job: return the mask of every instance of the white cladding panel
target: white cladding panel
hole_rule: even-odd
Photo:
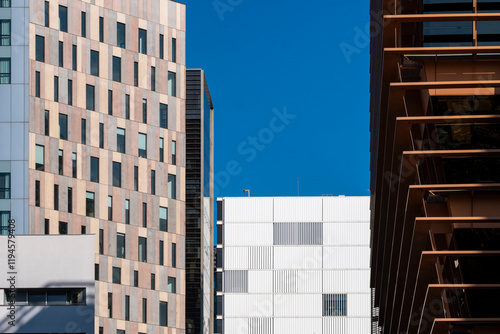
[[[255,247],[249,247],[249,256],[248,261],[249,269],[272,269],[273,263],[273,246],[259,246]]]
[[[322,270],[274,270],[274,293],[322,293]]]
[[[273,334],[273,318],[229,318],[225,320],[225,325],[224,329],[226,333],[245,334]]]
[[[248,271],[248,293],[273,293],[273,272],[270,270],[265,271],[259,270],[260,271],[252,270]]]
[[[335,223],[329,222],[323,224],[323,245],[363,245],[368,246],[370,243],[370,226],[369,222],[350,222],[346,223],[342,222],[337,222]]]
[[[322,214],[322,202],[321,198],[313,197],[278,197],[274,199],[274,222],[319,222],[323,221]]]
[[[322,294],[275,294],[274,307],[274,317],[322,317]]]
[[[324,269],[362,269],[370,267],[370,249],[367,247],[357,247],[324,247],[323,249],[324,253],[323,266]]]
[[[319,334],[323,333],[322,328],[322,318],[274,318],[274,334],[312,334]],[[329,333],[328,331],[324,334]]]
[[[224,242],[226,246],[251,246],[266,245],[273,246],[273,223],[266,224],[246,223],[229,223],[224,225]]]
[[[272,317],[273,307],[273,294],[260,294],[232,293],[226,293],[224,297],[224,315],[227,317],[246,317],[250,318],[261,317]]]
[[[224,198],[224,215],[223,217],[225,222],[273,222],[273,198],[253,197],[243,197],[241,198]]]
[[[322,246],[274,246],[274,269],[322,269]]]
[[[249,249],[248,247],[224,247],[224,270],[235,270],[248,269],[248,265]]]
[[[351,317],[369,317],[371,314],[371,294],[368,293],[364,294],[347,294],[347,314]]]
[[[338,293],[342,293],[363,292],[370,293],[370,270],[365,269],[363,270],[327,270],[323,271],[323,293],[327,294]]]
[[[371,333],[371,319],[368,317],[360,318],[338,317],[323,317],[323,333],[326,334],[334,333],[357,334],[367,334]]]
[[[370,222],[370,197],[366,196],[360,197],[323,197],[323,221],[328,222],[334,222],[363,221]]]

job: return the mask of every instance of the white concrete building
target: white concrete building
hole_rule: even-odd
[[[216,333],[239,334],[282,334],[371,333],[371,326],[369,197],[267,197],[217,198],[216,301]]]

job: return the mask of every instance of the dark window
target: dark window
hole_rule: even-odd
[[[59,185],[55,184],[53,188],[53,194],[54,206],[54,210],[59,210]]]
[[[143,54],[147,54],[147,31],[139,28],[138,39],[138,52]]]
[[[147,135],[142,133],[139,133],[138,136],[138,156],[144,158],[148,157],[147,156]]]
[[[125,234],[119,233],[117,233],[117,257],[120,258],[125,258],[126,249],[125,238]]]
[[[221,225],[217,225],[216,230],[217,240],[217,244],[223,244],[223,226]]]
[[[37,71],[35,73],[35,95],[36,97],[40,97],[40,73],[41,72]]]
[[[68,224],[67,222],[63,222],[59,221],[59,234],[63,235],[64,234],[68,234]]]
[[[90,53],[90,74],[95,76],[99,76],[99,52],[97,51],[91,50]]]
[[[40,171],[44,171],[44,146],[40,145],[36,145],[35,160],[35,169]]]
[[[131,95],[127,94],[125,96],[125,117],[126,119],[130,119],[130,96]]]
[[[134,62],[134,86],[137,87],[138,85],[138,62]]]
[[[40,181],[36,180],[35,183],[35,206],[38,207],[40,206]]]
[[[125,320],[129,321],[130,319],[130,296],[126,295],[125,298]]]
[[[59,114],[59,138],[65,140],[69,139],[68,138],[67,133],[67,118],[68,118],[66,114]]]
[[[160,137],[159,140],[159,161],[162,162],[164,161],[164,138]]]
[[[131,200],[127,199],[125,201],[125,224],[130,224],[130,201]]]
[[[148,299],[144,298],[142,300],[142,322],[145,323],[147,322],[147,300]]]
[[[147,204],[148,203],[144,202],[142,204],[142,225],[143,227],[147,227]]]
[[[155,170],[151,170],[151,194],[155,195],[156,183]]]
[[[161,34],[159,36],[159,57],[160,59],[164,59],[164,36],[165,35]]]
[[[215,333],[223,333],[223,320],[221,319],[216,319],[215,322]]]
[[[113,113],[113,92],[112,90],[108,90],[108,115],[112,115]]]
[[[63,67],[63,58],[64,60],[63,54],[64,46],[62,41],[59,41],[59,67]]]
[[[176,165],[176,141],[172,141],[171,154],[171,158],[173,166],[174,165]]]
[[[134,166],[134,191],[138,191],[138,166]]]
[[[85,38],[86,36],[86,12],[81,11],[81,36]]]
[[[68,105],[72,105],[72,98],[73,94],[72,93],[73,89],[72,84],[72,80],[68,80]]]
[[[156,85],[156,72],[155,67],[151,67],[151,90],[154,91],[155,91]]]
[[[45,1],[45,8],[44,6],[45,12],[45,27],[49,27],[49,20],[50,16],[49,7],[49,2],[47,1]]]
[[[176,175],[170,174],[168,174],[168,198],[172,199],[176,199]]]
[[[172,248],[171,252],[172,260],[172,267],[175,268],[176,266],[176,243],[172,243]]]
[[[54,76],[54,101],[57,102],[59,101],[59,78],[58,76]]]
[[[159,210],[159,227],[160,231],[168,232],[168,209],[165,207],[160,207]]]
[[[104,148],[104,125],[103,123],[99,123],[99,148]]]
[[[125,41],[125,24],[118,22],[117,23],[117,46],[123,48],[127,47],[126,46]]]
[[[112,283],[117,284],[121,284],[121,268],[117,267],[113,267],[112,270]]]
[[[323,296],[323,316],[347,316],[347,294],[328,294]]]
[[[112,203],[113,201],[112,196],[108,196],[108,221],[112,221],[113,219],[113,210]]]
[[[104,19],[103,17],[99,17],[99,40],[102,44],[103,40],[104,34],[103,28],[104,30]]]
[[[81,232],[82,236],[84,234],[86,234],[86,227],[87,226],[83,225],[81,227]]]
[[[87,190],[86,195],[86,216],[91,217],[95,217],[95,193],[93,192],[88,192]]]
[[[0,8],[6,8],[11,7],[11,0],[0,0]]]
[[[145,262],[147,262],[147,239],[143,237],[139,237],[138,240],[138,261]]]
[[[163,301],[160,301],[159,304],[159,309],[160,321],[159,325],[162,326],[167,326],[168,318],[168,303]]]
[[[172,293],[176,293],[176,278],[174,277],[168,277],[168,281],[167,292]]]
[[[167,129],[168,125],[168,105],[161,103],[160,102],[159,109],[159,113],[160,127],[163,128]]]
[[[45,110],[44,115],[44,132],[45,136],[49,136],[50,130],[50,114],[49,110]]]
[[[59,5],[59,30],[63,32],[67,32],[67,7]]]
[[[134,270],[133,279],[133,285],[134,287],[138,287],[138,285],[139,281],[138,283],[139,278],[138,271]]]
[[[75,178],[77,177],[77,155],[74,151],[72,154],[72,177]]]
[[[176,95],[176,73],[174,72],[170,72],[169,70],[168,75],[168,95],[175,97]]]
[[[72,70],[76,71],[77,69],[77,47],[76,45],[72,45]]]
[[[85,145],[86,143],[86,119],[81,119],[81,144]]]
[[[0,173],[0,199],[10,199],[11,180],[11,174],[9,173]]]
[[[148,100],[144,99],[142,101],[142,115],[143,123],[147,123],[147,101]]]
[[[177,48],[176,38],[172,38],[172,62],[176,62],[176,58]]]
[[[223,268],[223,250],[221,249],[217,249],[216,256],[216,268]]]
[[[36,35],[36,61],[44,62],[44,37],[42,36]]]
[[[87,84],[86,87],[86,109],[94,111],[95,109],[95,87]]]
[[[0,84],[10,84],[11,82],[11,59],[9,58],[0,58]]]
[[[99,279],[99,264],[95,264],[95,280],[98,281]],[[102,328],[101,326],[100,328]]]
[[[113,56],[112,61],[112,66],[113,74],[112,72],[113,81],[120,82],[121,82],[121,58]]]
[[[164,265],[164,242],[165,241],[161,240],[159,242],[159,263],[160,265]]]
[[[73,195],[72,189],[70,186],[68,189],[68,199],[67,197],[68,203],[67,202],[68,209],[68,213],[72,213]],[[86,226],[81,226],[84,227]]]
[[[99,229],[99,254],[105,254],[103,253],[104,247],[104,231],[103,229]]]
[[[215,284],[215,291],[218,292],[222,292],[222,272],[216,272],[214,276],[215,276],[215,280],[214,278]]]
[[[121,163],[113,161],[113,186],[117,187],[121,187]]]
[[[63,150],[59,149],[58,154],[58,169],[59,175],[63,175]]]
[[[112,299],[113,301],[112,293],[108,292],[108,317],[111,318],[112,318]]]
[[[121,128],[117,128],[117,151],[121,153],[125,153],[125,129]]]
[[[156,282],[155,283],[156,279],[155,281],[155,275],[153,272],[151,275],[151,290],[155,290]]]
[[[94,182],[99,183],[99,158],[97,157],[91,157],[90,160],[90,181]]]

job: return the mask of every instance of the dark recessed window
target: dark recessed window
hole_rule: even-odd
[[[50,112],[49,110],[45,110],[44,115],[44,132],[45,136],[49,136],[50,132]]]
[[[95,87],[92,85],[88,85],[87,83],[86,88],[86,109],[90,110],[95,111]]]
[[[77,69],[77,47],[76,45],[72,45],[72,70],[76,71]]]
[[[164,242],[165,241],[161,240],[159,242],[159,263],[160,265],[164,265]]]
[[[10,180],[11,178],[11,174],[9,173],[0,173],[0,199],[10,199],[10,194],[11,184]]]
[[[99,158],[95,157],[91,157],[91,164],[90,168],[91,170],[90,181],[98,183],[99,181]]]
[[[168,209],[165,207],[160,207],[159,210],[159,227],[160,231],[168,232]]]
[[[104,231],[103,229],[99,229],[99,254],[105,254],[103,253],[104,247]]]
[[[156,85],[156,71],[155,67],[151,67],[151,90],[154,91],[155,91]]]
[[[68,224],[67,222],[63,222],[59,221],[59,234],[68,234]]]
[[[121,284],[121,268],[117,267],[113,267],[112,270],[112,283],[117,284]]]
[[[168,198],[172,199],[176,199],[176,175],[170,174],[168,174]]]
[[[156,284],[155,274],[153,273],[151,273],[151,290],[155,290]]]
[[[35,169],[40,171],[44,171],[44,146],[36,144],[35,157]]]
[[[147,204],[148,203],[144,202],[142,204],[142,225],[143,227],[147,227],[147,213],[148,215],[147,208]]]
[[[104,19],[103,17],[99,17],[99,40],[102,44],[104,37]]]
[[[0,84],[10,84],[11,82],[11,59],[9,58],[0,58]]]
[[[177,48],[176,38],[172,38],[172,62],[176,62],[176,58]]]
[[[125,298],[125,320],[128,321],[130,320],[130,296],[126,295]]]
[[[168,303],[163,301],[160,301],[159,304],[159,312],[160,320],[159,325],[162,326],[167,326],[168,320]]]
[[[113,200],[112,196],[108,196],[108,221],[112,221],[113,219],[113,205],[112,207]]]
[[[136,270],[134,270],[133,279],[133,285],[134,287],[138,287],[139,279],[138,271]]]
[[[172,145],[171,150],[172,150],[171,155],[172,165],[176,165],[176,141],[172,141]]]
[[[86,227],[87,226],[83,225],[81,227],[81,233],[82,235],[86,234]]]
[[[139,237],[138,240],[138,261],[145,262],[147,262],[147,239],[143,237]]]
[[[164,161],[164,138],[160,137],[159,140],[159,161],[162,162]]]
[[[138,136],[138,156],[144,158],[148,157],[147,156],[147,135],[142,133],[139,133]]]
[[[125,224],[130,224],[130,201],[131,200],[127,199],[125,201]]]
[[[164,59],[164,36],[165,35],[161,34],[159,36],[159,57],[160,59]]]
[[[11,45],[11,20],[6,19],[2,19],[1,21],[0,19],[0,46],[7,46]]]
[[[113,311],[112,313],[113,305],[112,307],[113,302],[113,298],[112,293],[108,292],[108,317],[111,318],[112,318],[112,317]]]
[[[63,150],[59,149],[58,154],[58,165],[59,175],[63,175]]]
[[[65,140],[69,139],[68,138],[68,131],[67,133],[68,127],[67,129],[68,121],[68,116],[65,114],[59,114],[59,138]]]
[[[121,58],[113,56],[112,61],[112,73],[113,81],[120,82],[121,82]]]
[[[49,27],[50,18],[50,14],[49,7],[50,9],[49,3],[48,1],[45,1],[44,9],[45,19],[45,27]]]
[[[125,129],[121,128],[117,128],[117,152],[124,153],[125,153]]]
[[[40,73],[41,72],[37,71],[35,73],[35,97],[40,97]]]
[[[73,89],[72,84],[72,80],[69,80],[68,78],[68,105],[72,105],[72,96],[73,94],[72,95]]]
[[[147,54],[147,31],[139,28],[138,39],[138,52],[143,54]]]
[[[126,41],[125,36],[125,24],[118,22],[117,23],[117,46],[123,48],[127,47],[126,46],[125,41]]]
[[[86,216],[91,217],[95,217],[95,193],[93,192],[88,192],[87,190],[86,195]]]
[[[134,166],[134,191],[138,191],[138,166]]]
[[[81,119],[81,144],[85,145],[86,143],[86,119]]]
[[[99,52],[97,51],[91,50],[90,53],[90,74],[95,76],[99,76]]]
[[[156,187],[156,183],[155,170],[151,170],[151,194],[155,195],[156,191],[155,192]]]
[[[36,43],[35,41],[36,47],[36,61],[44,62],[44,37],[42,36],[36,35]]]
[[[117,187],[121,187],[121,163],[113,161],[113,186]]]
[[[176,278],[174,277],[168,277],[168,279],[167,292],[172,293],[176,293]]]
[[[98,281],[99,279],[99,264],[95,264],[95,280]],[[101,329],[103,327],[100,327],[100,331]]]
[[[168,95],[175,97],[176,95],[176,73],[174,72],[170,72],[169,70],[168,75]]]
[[[119,233],[117,233],[117,257],[120,258],[125,258],[126,247],[125,240],[125,234]]]
[[[134,86],[137,87],[138,87],[138,62],[134,62]]]
[[[81,36],[85,38],[86,36],[86,12],[81,11]]]
[[[112,90],[108,90],[108,115],[112,115],[113,113],[113,92]]]
[[[36,207],[40,207],[40,182],[41,181],[37,180],[35,182],[35,205]],[[47,231],[47,229],[45,230]],[[45,233],[47,234],[49,233]]]
[[[143,323],[147,323],[147,300],[146,298],[142,298],[142,321]]]
[[[54,76],[54,100],[55,102],[59,102],[59,78],[58,76]]]
[[[104,148],[104,125],[103,123],[99,123],[99,148]]]
[[[347,294],[324,294],[323,297],[323,316],[347,316]]]
[[[64,50],[64,46],[62,41],[59,41],[59,67],[63,67],[63,61],[64,57],[63,54]]]
[[[176,266],[176,243],[172,243],[171,255],[172,267],[175,268]]]
[[[70,186],[68,189],[68,201],[67,205],[68,207],[68,213],[72,213],[73,195],[72,189]],[[83,229],[86,226],[82,226]],[[82,234],[84,234],[83,232]]]
[[[147,101],[148,100],[144,99],[142,101],[142,115],[143,123],[147,123]]]
[[[67,7],[59,5],[59,30],[63,32],[67,32]]]
[[[167,129],[168,125],[168,105],[161,103],[160,102],[159,109],[159,115],[160,127],[163,128]]]
[[[75,178],[77,177],[77,155],[74,151],[72,154],[72,177]]]
[[[130,119],[130,96],[131,95],[127,94],[125,96],[125,117],[126,119]]]

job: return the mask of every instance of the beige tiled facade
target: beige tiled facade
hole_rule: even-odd
[[[174,1],[154,0],[92,1],[68,0],[29,0],[29,232],[33,234],[59,234],[60,222],[67,223],[67,234],[87,234],[95,234],[95,262],[99,269],[96,285],[95,333],[111,334],[164,333],[185,333],[185,263],[184,256],[185,234],[185,38],[185,5]],[[44,147],[44,171],[36,169],[36,144]],[[125,48],[117,46],[117,22],[125,24]],[[125,234],[125,258],[117,257],[117,233]],[[113,186],[113,162],[121,163],[121,186]],[[67,33],[60,30],[59,6],[67,7]],[[60,139],[59,114],[67,115],[67,139]],[[125,153],[118,153],[117,128],[125,129]],[[121,59],[120,83],[113,80],[113,56]],[[139,28],[147,31],[146,54],[139,53]],[[95,87],[94,110],[87,109],[87,84]],[[139,236],[147,239],[146,262],[139,261]],[[167,232],[160,231],[160,207],[168,209]],[[167,128],[160,127],[160,103],[168,106]],[[44,37],[44,61],[37,61],[37,36]],[[91,157],[98,158],[98,182],[91,182]],[[146,134],[146,158],[139,157],[139,133]],[[87,192],[94,193],[94,218],[87,215]],[[160,302],[167,302],[167,326],[160,325]],[[98,75],[92,75],[91,50],[98,52]],[[175,73],[175,96],[169,93],[169,72]],[[113,283],[113,267],[121,269],[121,284]],[[175,175],[175,196],[169,193],[169,175]],[[112,196],[112,219],[108,221],[108,196]],[[169,293],[169,277],[176,280],[176,290]],[[82,37],[82,12],[85,12],[85,37]],[[152,89],[151,67],[155,68],[155,89]],[[54,76],[58,77],[58,102],[56,100]],[[112,315],[108,316],[108,295],[112,300]],[[160,58],[160,35],[163,35],[163,59]],[[147,314],[143,320],[143,298],[146,298]],[[36,72],[40,73],[39,98],[37,92]],[[163,244],[163,265],[160,264],[160,240]],[[173,140],[176,146],[175,165],[171,150]],[[125,309],[125,296],[129,296],[130,312]],[[134,271],[138,271],[138,287],[134,287]],[[76,46],[76,70],[73,70],[73,52]],[[126,200],[130,203],[128,224],[125,206]],[[45,15],[46,1],[49,7],[48,28]],[[143,118],[143,100],[146,100],[146,123]],[[163,138],[163,160],[160,156],[160,138]],[[62,176],[59,161],[59,151],[62,150]],[[153,170],[155,174],[154,195],[151,182]],[[127,94],[130,102],[128,117],[126,110]],[[155,274],[155,287],[151,286],[151,274]],[[133,62],[137,62],[138,74],[136,79]],[[60,42],[62,42],[62,68],[60,64]],[[68,81],[72,80],[72,93],[68,92]],[[54,185],[58,185],[58,196],[54,196]],[[73,155],[76,154],[76,176],[74,169]],[[85,132],[82,136],[82,120],[85,120]],[[103,235],[102,246],[99,239],[101,229]],[[49,125],[44,121],[48,110]],[[172,260],[173,246],[177,257]],[[107,98],[112,90],[112,102]],[[69,188],[73,197],[69,201]],[[172,55],[174,38],[176,46]],[[135,182],[135,166],[138,172]],[[147,224],[143,228],[143,216]]]

